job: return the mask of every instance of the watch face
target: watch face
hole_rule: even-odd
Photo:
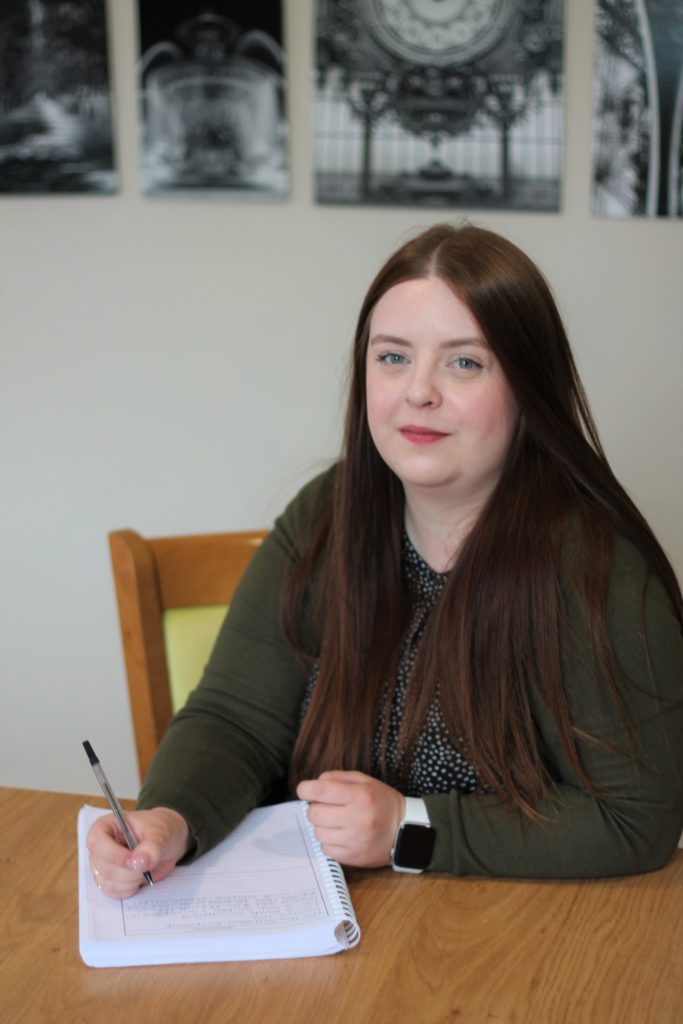
[[[471,60],[485,52],[500,40],[516,12],[517,0],[358,0],[359,10],[374,38],[389,52],[413,63],[437,65]]]
[[[436,830],[430,826],[411,823],[403,823],[399,829],[396,839],[393,855],[393,863],[399,867],[415,870],[425,870],[430,865],[434,849],[436,837]]]

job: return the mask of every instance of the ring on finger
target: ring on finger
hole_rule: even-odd
[[[102,886],[99,880],[99,872],[97,868],[93,869],[93,875],[95,882],[96,885],[98,889],[102,889]]]

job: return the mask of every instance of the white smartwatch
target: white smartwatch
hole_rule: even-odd
[[[393,870],[411,873],[421,873],[430,866],[433,855],[436,838],[436,831],[431,825],[424,799],[412,797],[405,797],[405,815],[398,827],[391,856]]]

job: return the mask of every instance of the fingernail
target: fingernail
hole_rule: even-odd
[[[129,860],[129,865],[134,871],[142,872],[146,870],[146,863],[144,857],[136,857]]]

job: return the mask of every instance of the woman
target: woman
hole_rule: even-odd
[[[244,576],[201,683],[163,740],[131,820],[141,842],[132,854],[120,845],[110,818],[95,825],[88,839],[95,879],[109,894],[123,898],[138,889],[144,869],[162,879],[182,857],[204,853],[258,803],[295,793],[310,803],[308,814],[326,853],[348,865],[551,878],[625,874],[656,869],[668,861],[683,828],[683,602],[673,571],[646,523],[614,477],[601,448],[556,306],[540,271],[516,246],[487,230],[435,226],[398,250],[380,271],[363,303],[356,332],[343,459],[306,487],[283,514]]]

